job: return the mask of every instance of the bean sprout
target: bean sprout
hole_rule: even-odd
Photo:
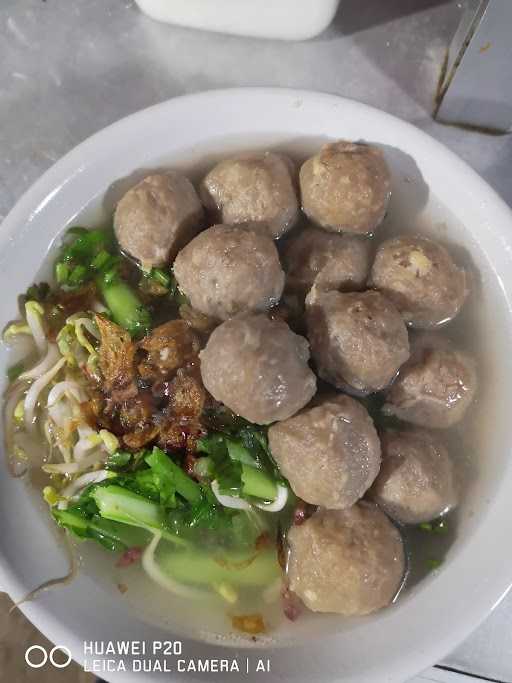
[[[277,495],[274,501],[270,503],[263,503],[256,502],[255,506],[262,510],[269,512],[278,512],[282,510],[285,506],[287,502],[288,498],[288,488],[279,484],[277,487]]]
[[[52,368],[34,382],[28,391],[25,398],[24,407],[25,414],[24,415],[25,427],[27,431],[34,431],[35,425],[35,409],[40,394],[43,390],[52,380],[58,373],[66,363],[66,358],[61,358]]]
[[[51,368],[57,361],[60,357],[60,353],[56,344],[49,344],[46,354],[33,368],[22,373],[19,379],[26,380],[33,380],[37,379]]]
[[[156,532],[151,542],[144,551],[142,558],[142,566],[150,578],[162,587],[180,597],[195,599],[203,599],[209,595],[207,591],[187,586],[180,583],[171,578],[169,575],[164,573],[155,561],[155,553],[162,536],[160,532]]]
[[[48,343],[42,322],[42,317],[44,313],[44,308],[37,302],[33,301],[29,301],[25,304],[26,320],[32,334],[36,346],[41,353],[45,353],[47,348]]]
[[[240,498],[232,496],[221,494],[217,480],[213,480],[211,484],[211,488],[215,496],[219,503],[226,507],[234,509],[247,510],[251,510],[251,505],[246,501]]]
[[[112,475],[112,473],[107,470],[103,469],[92,472],[86,473],[78,477],[60,492],[60,495],[65,498],[71,498],[87,486],[93,483],[99,483]]]

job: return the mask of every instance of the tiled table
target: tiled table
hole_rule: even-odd
[[[277,85],[321,90],[341,94],[372,104],[410,121],[442,141],[473,166],[512,204],[512,136],[492,137],[434,123],[430,116],[441,64],[464,4],[434,0],[342,0],[342,9],[329,31],[311,42],[293,44],[248,40],[202,33],[160,25],[141,16],[130,0],[2,0],[0,7],[0,220],[9,210],[24,190],[52,163],[87,136],[128,113],[180,94],[211,88],[245,85]],[[512,597],[508,598],[473,636],[443,663],[448,667],[496,680],[512,683]],[[450,681],[450,672],[437,669],[423,676],[423,680]]]

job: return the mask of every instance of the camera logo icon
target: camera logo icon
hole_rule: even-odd
[[[72,659],[71,652],[67,647],[60,645],[56,645],[48,652],[46,648],[40,645],[32,645],[25,651],[25,661],[30,668],[38,669],[46,665],[48,661],[56,668],[64,668],[68,666]],[[64,654],[65,661],[58,661],[55,656],[59,652]]]

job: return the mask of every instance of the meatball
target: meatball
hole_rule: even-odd
[[[426,328],[448,322],[455,317],[466,300],[469,290],[469,279],[466,271],[456,266],[449,253],[443,246],[427,238],[416,236],[402,236],[385,241],[379,246],[371,273],[371,284],[392,300],[401,313],[406,322],[417,328]]]
[[[340,141],[323,146],[319,153],[305,162],[300,171],[300,184],[303,210],[314,223],[331,232],[345,232],[363,235],[373,233],[385,216],[391,193],[391,179],[388,167],[380,150],[367,144]]]
[[[284,248],[283,259],[287,276],[287,290],[298,293],[305,296],[314,284],[323,291],[332,290],[354,291],[363,288],[368,276],[370,265],[370,241],[354,236],[328,233],[318,228],[307,226],[296,235],[292,235]]]
[[[326,399],[315,407],[307,408],[288,420],[273,425],[269,430],[269,443],[272,454],[281,472],[288,480],[295,494],[308,503],[331,509],[343,509],[349,507],[362,497],[377,476],[380,465],[380,442],[372,421],[365,408],[355,400],[347,396],[340,395]]]
[[[332,292],[316,292],[314,288],[306,300],[306,310],[308,333],[312,352],[320,377],[341,389],[351,388],[362,395],[381,390],[391,382],[400,367],[409,357],[408,333],[402,318],[392,303],[377,292],[348,293]]]
[[[418,426],[430,428],[448,428],[461,421],[474,398],[477,388],[476,363],[469,354],[449,347],[445,348],[425,347],[418,343],[409,362],[402,368],[397,378],[387,393],[383,411],[386,415],[392,415]]]
[[[438,437],[427,431],[418,429],[407,431],[386,431],[381,436],[383,461],[380,472],[370,491],[370,497],[391,517],[401,524],[417,524],[430,521],[454,508],[457,503],[457,495],[453,463],[446,448]]]
[[[265,222],[272,237],[279,238],[291,228],[298,219],[299,207],[295,185],[295,170],[292,161],[283,155],[265,152],[237,156],[220,162],[209,172],[202,182],[200,191],[203,202],[207,208],[216,212],[221,222],[232,224],[251,222]]]
[[[291,331],[286,323],[268,318],[262,314],[228,320],[214,330],[205,348],[200,354],[202,379],[205,387],[215,399],[223,403],[235,413],[256,424],[267,424],[290,417],[307,404],[316,392],[316,377],[308,366],[309,348],[307,340]]]
[[[330,511],[321,509],[300,526],[293,526],[288,533],[289,554],[288,571],[291,590],[297,594],[308,608],[317,612],[333,612],[348,616],[356,616],[369,614],[390,604],[396,596],[403,582],[405,570],[405,556],[402,539],[398,530],[375,504],[360,502],[345,510]]]
[[[193,308],[208,316],[224,320],[241,313],[264,311],[277,304],[283,291],[285,276],[280,264],[278,252],[272,239],[265,231],[245,229],[238,226],[216,225],[201,233],[190,242],[178,255],[174,264],[174,273],[181,289],[191,302]]]
[[[121,249],[141,262],[144,267],[162,266],[172,261],[181,247],[197,234],[203,218],[203,211],[200,201],[192,184],[186,177],[176,171],[170,171],[164,174],[156,174],[148,176],[127,192],[118,203],[114,216],[114,230]]]

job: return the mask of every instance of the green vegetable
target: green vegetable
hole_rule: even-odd
[[[138,470],[131,478],[126,481],[126,486],[132,490],[155,502],[160,503],[165,500],[168,507],[175,507],[175,501],[174,494],[175,490],[174,485],[164,488],[160,492],[153,472],[150,468],[146,469]]]
[[[115,484],[96,487],[91,495],[97,506],[101,516],[110,520],[144,528],[162,529],[164,522],[164,516],[162,508],[158,505],[149,501],[145,498]]]
[[[245,496],[255,497],[270,501],[275,500],[277,493],[277,487],[275,482],[264,472],[248,465],[242,465],[242,477],[243,486],[242,491]]]
[[[198,442],[197,447],[198,451],[209,454],[211,466],[211,477],[217,480],[221,493],[229,495],[240,495],[242,492],[242,465],[240,461],[236,459],[232,459],[229,452],[227,442],[225,435],[212,433],[202,438]],[[234,446],[231,452],[236,456],[241,455]]]
[[[97,507],[101,518],[148,530],[159,530],[165,539],[184,546],[185,542],[170,531],[165,521],[164,510],[161,506],[146,499],[146,498],[116,484],[94,486],[90,495]]]
[[[68,529],[81,539],[92,539],[97,541],[106,548],[112,551],[123,551],[131,547],[147,545],[151,538],[151,533],[143,529],[119,523],[94,515],[89,519],[76,510],[61,510],[55,509],[51,512],[59,525]]]
[[[200,501],[193,505],[182,506],[168,512],[167,520],[170,528],[180,536],[199,543],[203,547],[208,546],[240,549],[245,548],[254,548],[257,538],[264,532],[270,531],[267,519],[258,511],[240,511],[223,507],[217,500],[208,486],[202,486],[203,497]]]
[[[245,552],[215,553],[208,553],[197,550],[189,550],[177,552],[157,552],[156,560],[162,571],[166,573],[180,583],[191,585],[208,585],[225,583],[236,586],[265,587],[281,576],[281,570],[277,560],[277,554],[275,548],[253,554]]]
[[[194,465],[194,472],[197,477],[204,478],[210,477],[212,474],[212,463],[211,458],[207,457],[202,457],[197,459]]]
[[[285,483],[271,456],[266,436],[262,431],[246,422],[234,435],[228,435],[221,433],[212,433],[200,439],[197,447],[200,452],[207,453],[210,459],[209,467],[212,477],[218,481],[220,492],[224,494],[261,498],[265,500],[274,500],[277,494],[277,483]]]
[[[147,333],[151,325],[151,318],[149,312],[143,305],[128,284],[121,280],[116,278],[106,281],[105,277],[100,277],[97,281],[100,291],[107,306],[110,309],[114,322],[130,332],[134,336],[141,336]]]
[[[106,464],[106,468],[113,470],[121,469],[125,467],[129,464],[132,459],[132,454],[128,452],[122,451],[118,451],[111,454],[107,460]]]
[[[192,504],[198,503],[202,498],[201,489],[197,483],[183,472],[161,449],[154,447],[152,453],[145,459],[147,464],[151,467],[159,490],[167,490],[174,486],[175,491]]]
[[[257,467],[258,463],[247,448],[243,444],[241,440],[237,439],[225,438],[225,442],[229,457],[234,461],[240,462],[240,463],[252,466]]]
[[[21,361],[11,366],[7,370],[7,375],[9,382],[13,382],[24,372],[25,368],[23,363]]]

